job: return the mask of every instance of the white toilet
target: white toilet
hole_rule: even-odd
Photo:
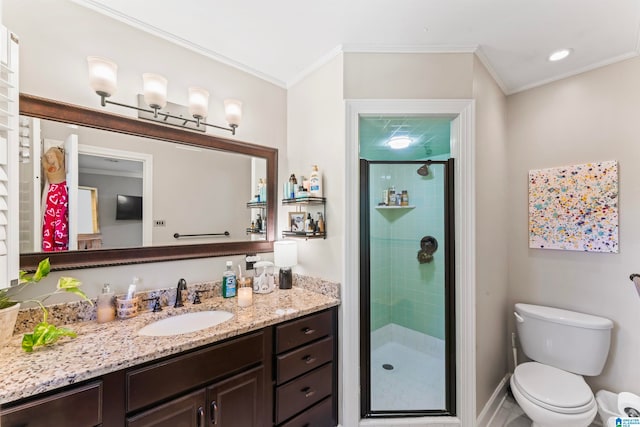
[[[594,376],[601,374],[609,352],[611,331],[613,324],[609,319],[581,313],[549,307],[518,303],[515,307],[516,326],[523,351],[532,361],[518,365],[510,381],[512,393],[522,410],[533,420],[532,427],[587,427],[594,419],[597,413],[597,404],[593,393],[581,375]]]

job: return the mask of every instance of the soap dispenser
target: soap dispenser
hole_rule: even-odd
[[[104,284],[102,289],[102,293],[98,296],[97,301],[96,315],[98,323],[103,323],[111,321],[115,319],[115,307],[113,303],[114,292],[111,291],[109,284]]]

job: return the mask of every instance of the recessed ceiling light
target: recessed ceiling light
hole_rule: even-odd
[[[569,56],[572,52],[572,49],[570,49],[564,48],[566,49],[561,49],[555,51],[549,55],[548,60],[553,62],[562,60]]]
[[[393,137],[387,141],[387,143],[391,149],[402,149],[406,148],[412,143],[412,139],[406,136],[396,136],[398,137]]]

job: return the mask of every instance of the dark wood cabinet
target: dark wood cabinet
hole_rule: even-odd
[[[0,427],[46,427],[55,426],[96,427],[271,427],[275,424],[286,427],[325,427],[337,425],[337,310],[334,308],[230,339],[126,369],[107,374],[99,378],[0,406]]]
[[[206,391],[203,389],[175,399],[169,402],[157,406],[134,416],[128,417],[126,423],[126,427],[203,427],[208,426],[205,413],[206,403]]]
[[[36,398],[24,403],[0,409],[0,426],[5,427],[44,427],[59,426],[92,427],[100,425],[102,421],[102,409],[103,396],[102,381],[94,381],[87,384],[78,386],[59,392]]]
[[[264,385],[264,367],[258,367],[250,371],[217,383],[207,389],[210,425],[229,427],[244,427],[265,425],[265,414],[264,397],[262,393]]]
[[[276,326],[274,343],[275,353],[274,392],[275,399],[274,424],[284,427],[329,427],[337,425],[337,310],[331,309],[311,315]]]

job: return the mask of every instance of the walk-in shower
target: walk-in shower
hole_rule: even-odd
[[[360,186],[360,220],[361,368],[361,412],[363,417],[442,415],[455,415],[454,285],[453,242],[453,160],[448,159],[448,150],[433,156],[434,145],[425,143],[426,137],[413,139],[414,146],[403,153],[376,148],[376,139],[364,142],[363,137],[372,137],[364,131],[361,135]],[[448,123],[440,119],[421,118],[422,122],[433,120],[448,130]],[[367,129],[367,124],[361,118],[361,128]],[[441,160],[430,159],[430,155]],[[448,139],[448,132],[442,138]]]

